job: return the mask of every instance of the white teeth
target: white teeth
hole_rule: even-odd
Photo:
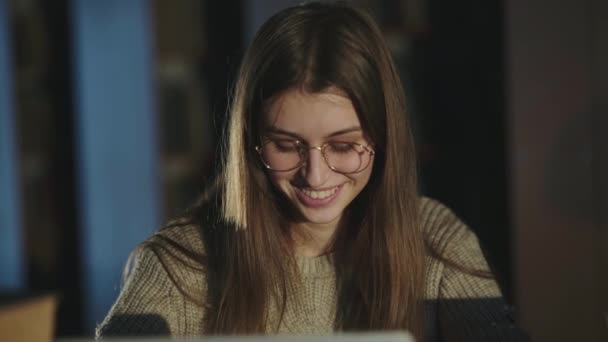
[[[324,199],[329,197],[335,193],[337,191],[338,187],[334,187],[334,188],[328,190],[320,191],[315,191],[306,189],[302,189],[302,192],[306,194],[307,196],[312,198],[315,199]]]

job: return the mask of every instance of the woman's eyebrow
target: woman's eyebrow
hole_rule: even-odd
[[[277,134],[287,135],[295,138],[299,140],[304,140],[302,137],[295,133],[278,128],[274,127],[268,127],[267,126],[266,131],[270,133]],[[362,131],[361,127],[359,126],[353,126],[353,127],[342,129],[334,132],[326,136],[325,138],[328,138],[337,136],[353,132]]]
[[[275,134],[288,135],[295,138],[299,140],[303,140],[302,137],[301,137],[295,133],[284,130],[279,128],[273,127],[267,127],[265,130],[270,133]]]
[[[349,133],[354,132],[358,132],[362,131],[361,127],[359,126],[354,126],[349,128],[348,128],[337,131],[332,133],[325,137],[326,138],[333,137]]]

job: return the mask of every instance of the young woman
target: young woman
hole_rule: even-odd
[[[366,14],[345,4],[309,3],[283,10],[264,23],[244,57],[232,101],[221,178],[186,215],[157,232],[136,250],[134,266],[115,305],[97,331],[98,335],[169,334],[181,336],[209,334],[328,334],[336,331],[409,330],[420,340],[466,341],[517,340],[522,338],[483,257],[475,235],[448,210],[436,201],[417,197],[415,152],[400,81],[379,29]]]

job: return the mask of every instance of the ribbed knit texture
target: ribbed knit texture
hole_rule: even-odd
[[[194,263],[184,263],[184,256],[161,237],[167,238],[192,251],[202,253],[203,245],[197,228],[193,226],[181,226],[162,230],[143,243],[137,251],[133,270],[123,287],[116,302],[105,319],[97,329],[96,336],[155,335],[192,336],[204,334],[204,311],[194,300],[205,300],[205,278],[201,267]],[[513,324],[512,311],[503,299],[495,280],[475,276],[451,267],[432,257],[427,257],[426,299],[427,341],[527,341],[526,336]],[[278,327],[278,333],[293,334],[333,334],[336,302],[335,272],[328,257],[296,257],[301,276],[301,282],[297,284],[294,296],[287,304],[283,319]],[[460,265],[477,270],[489,270],[475,234],[448,209],[437,201],[422,197],[419,211],[421,228],[426,236],[441,254]],[[167,267],[163,267],[156,252],[150,247],[151,243],[163,244],[174,258],[162,258]],[[274,331],[278,323],[278,310],[271,305],[269,312],[270,321],[269,328]],[[181,288],[177,288],[173,279],[178,281]]]

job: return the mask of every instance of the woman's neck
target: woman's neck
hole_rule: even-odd
[[[335,235],[338,229],[338,221],[325,224],[320,224],[302,223],[293,225],[291,230],[294,243],[294,254],[300,256],[319,256],[329,253],[334,240]]]

